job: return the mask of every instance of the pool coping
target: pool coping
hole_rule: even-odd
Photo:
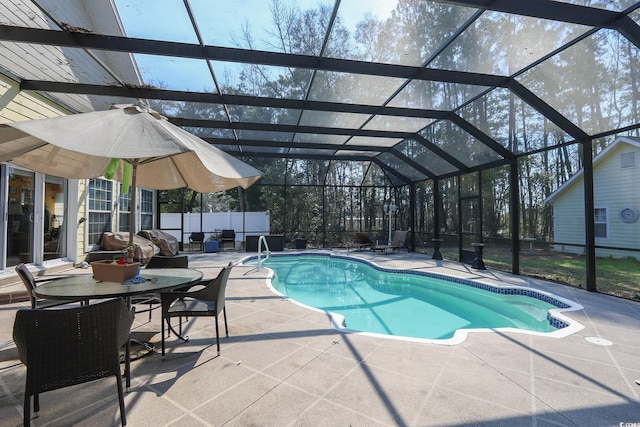
[[[332,327],[341,332],[374,337],[412,342],[418,342],[442,345],[456,345],[465,341],[470,333],[502,332],[510,332],[554,338],[562,338],[572,335],[585,328],[582,324],[568,317],[563,313],[567,312],[583,310],[583,306],[575,302],[546,291],[517,285],[501,285],[490,283],[482,279],[476,279],[472,280],[442,273],[419,271],[403,268],[390,268],[384,267],[370,260],[329,252],[317,253],[295,253],[271,254],[272,257],[322,257],[342,259],[365,264],[379,271],[390,273],[400,273],[440,279],[472,287],[478,289],[502,295],[522,295],[544,301],[557,307],[547,310],[547,320],[556,330],[548,332],[540,332],[510,327],[500,328],[475,328],[457,329],[451,338],[439,339],[421,338],[392,335],[356,330],[345,326],[345,318],[340,314],[310,306],[290,298],[273,287],[272,280],[275,274],[270,268],[264,267],[269,273],[266,278],[266,283],[271,292],[297,305],[313,311],[320,312],[328,315]],[[239,260],[238,265],[261,258],[258,255],[251,255]]]

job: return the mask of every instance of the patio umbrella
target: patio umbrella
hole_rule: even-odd
[[[0,125],[0,162],[8,162],[42,173],[68,178],[93,178],[104,176],[110,166],[117,165],[119,159],[131,166],[131,213],[129,245],[131,245],[135,231],[134,215],[135,199],[135,190],[137,186],[155,189],[170,189],[188,187],[199,192],[217,192],[237,187],[248,188],[262,176],[261,172],[171,123],[163,116],[140,103],[124,106],[115,106],[109,110],[18,122]],[[126,181],[127,168],[119,167],[115,175],[116,180]]]

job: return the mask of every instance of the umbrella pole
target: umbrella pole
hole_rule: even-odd
[[[133,236],[135,232],[135,221],[136,191],[136,181],[138,161],[133,159],[132,164],[132,170],[130,192],[131,192],[130,203],[130,217],[129,238],[128,247],[133,246]]]

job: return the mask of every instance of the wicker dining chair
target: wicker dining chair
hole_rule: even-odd
[[[225,229],[227,230],[222,230],[220,234],[220,250],[224,250],[225,246],[230,245],[231,249],[235,249],[235,241],[236,235],[235,230],[231,229]]]
[[[192,232],[189,237],[189,251],[191,251],[193,246],[194,245],[198,245],[201,251],[204,250],[204,236],[205,238],[204,232]]]
[[[188,341],[190,337],[182,335],[182,317],[197,317],[204,316],[215,317],[217,353],[220,354],[218,318],[220,314],[224,316],[226,337],[229,336],[225,304],[225,295],[227,282],[232,268],[232,262],[227,267],[223,268],[215,279],[207,282],[202,282],[192,286],[193,290],[164,292],[160,294],[162,303],[162,356],[165,356],[165,322],[169,331],[173,332],[183,341]],[[179,317],[179,332],[175,331],[171,325],[170,320],[175,317]]]
[[[162,268],[188,268],[188,255],[179,255],[177,256],[155,256],[151,258],[145,269]],[[152,312],[161,306],[160,295],[159,293],[150,293],[133,296],[131,299],[131,303],[135,305],[143,305],[147,307],[135,310],[137,314],[148,313],[148,321],[151,322],[152,318]]]
[[[175,256],[155,256],[151,258],[149,262],[146,266],[147,269],[154,268],[188,268],[188,255],[177,255]]]
[[[14,268],[24,285],[30,300],[31,308],[47,308],[78,302],[82,303],[82,301],[49,300],[36,297],[33,292],[36,288],[39,282],[46,282],[57,279],[62,277],[45,278],[38,280],[34,277],[25,264],[23,262]]]
[[[115,375],[116,380],[122,426],[126,425],[126,420],[120,363],[120,349],[128,342],[134,315],[134,309],[129,309],[122,297],[95,304],[78,307],[52,310],[40,309],[21,309],[17,311],[13,331],[13,337],[21,362],[27,367],[24,400],[24,426],[29,426],[31,418],[31,396],[33,396],[35,418],[39,411],[39,394],[46,392]],[[125,373],[128,384],[130,374],[129,357],[125,356]]]

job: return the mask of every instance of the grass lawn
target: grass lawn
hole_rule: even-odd
[[[550,250],[538,249],[532,251],[521,251],[520,264],[520,273],[527,276],[534,277],[582,288],[586,288],[585,269],[585,256],[555,252]],[[634,258],[629,257],[620,259],[606,258],[598,258],[596,266],[596,285],[598,292],[640,301],[640,261]],[[503,249],[492,249],[485,247],[483,258],[487,268],[509,272],[511,271],[511,251]],[[457,252],[445,250],[441,250],[444,257],[448,259],[457,259]]]

